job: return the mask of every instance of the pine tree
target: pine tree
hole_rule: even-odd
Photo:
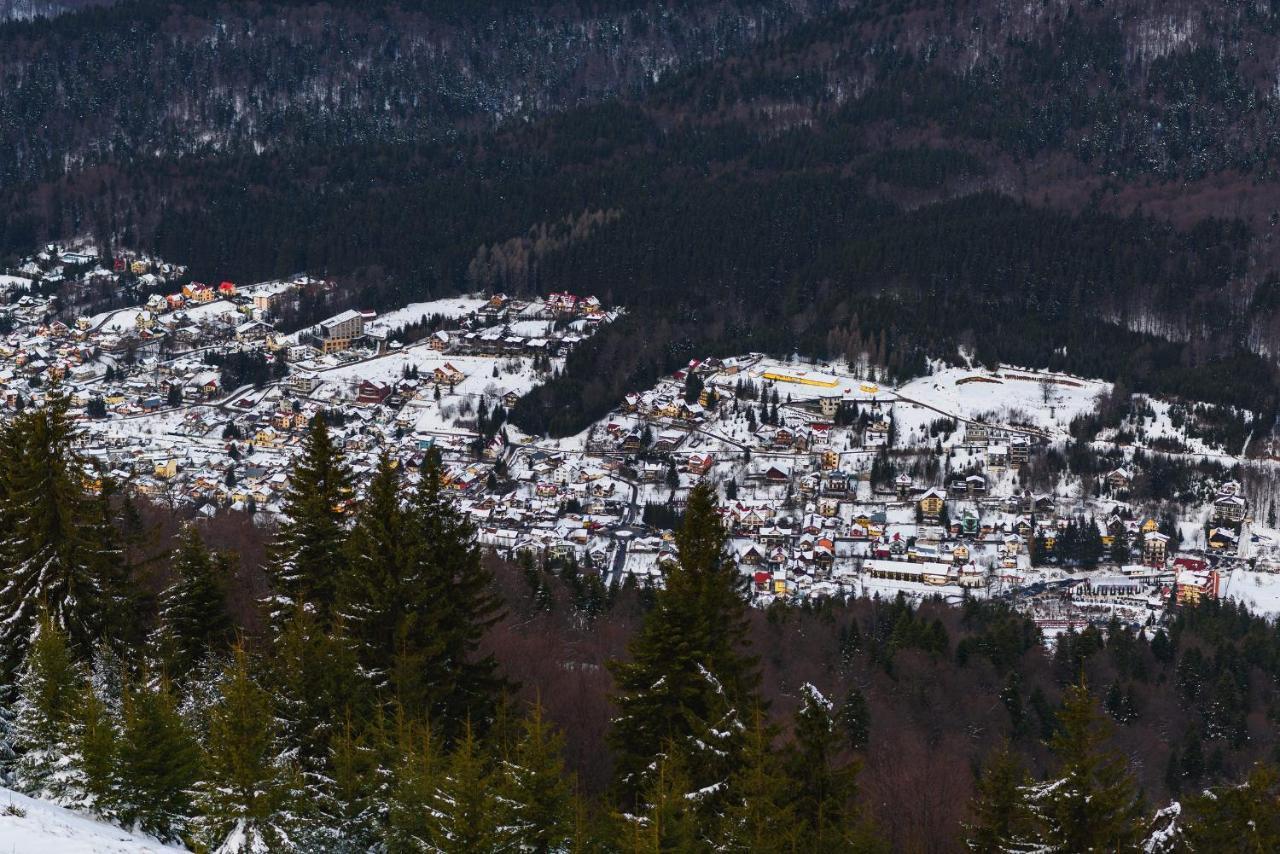
[[[624,829],[618,847],[630,854],[658,854],[662,852],[694,852],[711,850],[704,831],[710,829],[700,820],[687,795],[693,786],[686,762],[674,750],[674,745],[668,741],[654,758],[652,772],[644,777],[644,786],[636,800],[645,806],[640,813],[622,815]]]
[[[1058,850],[1078,852],[1114,852],[1137,851],[1142,833],[1142,807],[1136,792],[1136,786],[1122,758],[1105,747],[1109,732],[1107,722],[1087,688],[1082,684],[1069,688],[1058,716],[1060,727],[1049,745],[1061,764],[1058,777],[1035,788],[1033,802],[1046,827],[1044,839]]]
[[[152,685],[134,684],[125,693],[122,730],[116,750],[119,784],[116,800],[116,814],[124,824],[134,826],[164,841],[176,840],[184,833],[194,809],[190,793],[200,774],[200,759],[198,745],[180,714],[170,684],[163,679]]]
[[[367,684],[360,679],[354,653],[339,623],[331,633],[321,626],[318,616],[305,607],[297,607],[290,620],[281,627],[269,666],[270,686],[274,694],[283,743],[288,745],[309,785],[317,785],[329,772],[328,764],[332,739],[339,731],[348,713],[362,719],[371,703],[366,690]]]
[[[1006,743],[993,753],[979,780],[973,806],[973,822],[966,826],[966,845],[970,850],[983,853],[1030,851],[1038,849],[1038,822],[1028,799],[1029,775]]]
[[[746,734],[742,765],[729,781],[730,798],[724,813],[718,846],[719,850],[765,854],[798,851],[799,832],[791,802],[793,794],[791,781],[786,772],[780,755],[773,747],[774,732],[762,710],[758,706],[753,712],[751,725]]]
[[[724,559],[725,530],[716,509],[714,490],[702,482],[691,491],[683,524],[678,534],[679,565],[668,568],[665,586],[659,591],[639,633],[630,644],[631,662],[610,662],[618,687],[619,714],[609,737],[615,753],[619,789],[625,804],[632,804],[645,786],[659,745],[670,744],[682,755],[695,791],[710,793],[703,805],[714,810],[722,786],[738,767],[744,727],[739,714],[754,706],[759,678],[756,659],[746,653],[745,605],[741,592],[741,577],[731,562]]]
[[[69,805],[88,810],[107,820],[118,822],[120,797],[123,786],[119,773],[119,729],[112,709],[103,698],[101,689],[94,679],[86,679],[72,719],[70,740],[79,759],[79,775]]]
[[[396,753],[398,760],[394,766],[389,800],[385,843],[388,851],[395,854],[428,850],[429,840],[435,822],[428,809],[435,794],[438,780],[443,772],[439,748],[434,736],[427,726],[406,721],[401,715],[397,723]]]
[[[34,634],[40,608],[45,607],[79,657],[87,655],[106,623],[124,623],[123,580],[120,576],[120,550],[103,502],[91,495],[85,487],[84,463],[72,451],[74,432],[68,416],[66,396],[54,393],[46,408],[28,411],[14,418],[0,434],[0,568],[0,643],[10,672],[21,660],[29,638]]]
[[[839,714],[841,724],[847,737],[848,746],[855,751],[865,750],[869,741],[870,729],[870,711],[865,697],[857,687],[853,685],[847,694]]]
[[[26,794],[68,803],[76,802],[74,771],[67,767],[73,764],[72,722],[85,678],[84,670],[74,659],[61,626],[47,612],[39,615],[39,624],[24,661],[17,687],[18,694],[12,727],[13,746],[18,757],[14,773],[15,787]]]
[[[271,569],[275,588],[270,610],[275,620],[288,620],[297,606],[313,608],[323,625],[327,625],[336,594],[337,579],[343,574],[339,563],[344,553],[345,532],[342,507],[352,489],[351,474],[339,450],[335,447],[323,417],[318,413],[311,421],[299,455],[294,461],[282,510],[283,517],[272,553]]]
[[[163,593],[160,601],[158,644],[167,672],[176,678],[185,678],[209,655],[219,655],[229,648],[234,638],[234,626],[225,603],[226,582],[230,574],[228,560],[221,555],[210,555],[194,526],[188,526],[183,533],[173,564],[176,580]]]
[[[221,854],[292,850],[297,817],[295,804],[300,792],[297,774],[280,749],[272,697],[256,682],[244,647],[236,648],[221,677],[218,700],[209,711],[208,734],[204,747],[203,764],[205,772],[196,790],[199,816],[195,837]]]
[[[855,780],[858,768],[856,761],[840,765],[838,758],[844,740],[836,725],[833,706],[814,685],[806,683],[801,690],[801,705],[795,716],[795,737],[786,760],[794,787],[793,808],[808,850],[826,850],[843,845],[857,827],[853,801],[856,794]]]
[[[374,849],[384,837],[389,786],[390,744],[380,709],[376,708],[369,722],[358,725],[349,713],[331,740],[328,775],[319,788],[318,801],[315,805],[317,814],[306,837],[307,847],[337,854],[360,854]]]
[[[467,725],[483,729],[492,718],[495,702],[503,686],[493,654],[480,654],[480,643],[486,631],[501,618],[501,603],[493,589],[493,574],[483,563],[468,520],[444,491],[439,453],[430,451],[419,483],[409,507],[405,536],[409,567],[400,583],[402,617],[397,621],[390,683],[395,697],[411,716],[426,716],[446,744],[453,741]]]
[[[541,704],[536,702],[522,723],[522,734],[504,769],[503,799],[510,816],[506,823],[519,842],[520,849],[544,854],[564,850],[572,834],[574,802],[571,780],[567,777],[562,756],[564,737],[544,720]]]
[[[429,849],[444,854],[468,854],[479,851],[498,851],[510,844],[510,828],[502,825],[504,806],[498,794],[492,769],[470,726],[466,726],[439,775],[435,790],[428,802],[427,840]]]
[[[360,666],[360,672],[374,690],[389,692],[395,652],[402,642],[401,630],[407,620],[415,619],[425,591],[416,589],[411,577],[410,552],[405,541],[409,520],[399,497],[400,470],[388,453],[381,456],[348,541],[348,554],[339,583],[339,612]]]
[[[1280,850],[1280,773],[1273,765],[1259,764],[1253,768],[1244,784],[1209,790],[1186,803],[1186,818],[1182,828],[1182,835],[1189,850],[1206,852],[1229,851],[1244,854],[1266,854]]]

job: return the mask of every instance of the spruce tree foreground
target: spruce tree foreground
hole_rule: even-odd
[[[14,418],[0,433],[0,603],[4,608],[3,773],[15,789],[197,851],[256,852],[887,851],[860,789],[864,752],[880,727],[862,690],[850,690],[836,705],[814,684],[803,683],[793,717],[775,716],[761,695],[761,663],[751,646],[742,576],[729,558],[714,487],[704,482],[693,488],[676,539],[679,557],[651,599],[625,656],[611,663],[616,713],[608,738],[615,774],[607,793],[586,793],[565,766],[565,735],[549,723],[538,700],[521,705],[484,639],[504,609],[469,522],[450,499],[438,454],[430,454],[416,476],[384,456],[361,494],[323,419],[313,420],[296,463],[269,565],[274,590],[261,602],[263,631],[252,637],[236,624],[226,604],[236,559],[207,548],[198,525],[184,527],[168,560],[170,584],[153,600],[144,595],[125,556],[124,502],[107,478],[78,457],[65,402],[55,395],[49,406]],[[963,837],[941,842],[980,851],[1275,851],[1280,843],[1280,777],[1272,766],[1258,764],[1242,784],[1195,788],[1174,812],[1146,803],[1126,759],[1109,746],[1114,712],[1080,680],[1055,711],[1041,694],[1022,712],[1020,682],[1010,677],[999,699],[1018,714],[1012,737],[1039,740],[1050,756],[1049,773],[1035,776],[1009,747],[989,752]],[[950,649],[945,630],[900,602],[885,608],[886,625],[843,634],[841,656],[880,655],[889,671],[894,647],[940,656]],[[980,652],[1000,659],[994,644]]]

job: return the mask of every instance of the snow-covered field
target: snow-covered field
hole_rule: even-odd
[[[1002,366],[995,374],[982,369],[944,368],[933,374],[909,382],[896,390],[900,398],[917,402],[962,419],[982,419],[996,425],[1031,425],[1053,434],[1063,434],[1074,417],[1094,410],[1099,396],[1109,391],[1111,383],[1044,371],[1032,371]],[[939,413],[926,410],[926,419],[942,417]]]
[[[0,852],[7,854],[146,854],[185,851],[186,849],[167,846],[147,837],[135,835],[113,826],[86,817],[46,802],[30,798],[5,788],[0,788]]]
[[[1280,574],[1259,572],[1239,569],[1230,573],[1225,586],[1225,596],[1243,603],[1256,615],[1271,617],[1280,617]]]
[[[485,304],[485,299],[474,297],[453,297],[445,299],[410,304],[402,308],[382,314],[366,325],[366,332],[393,332],[407,325],[418,322],[433,315],[440,315],[447,318],[454,318],[464,316],[478,309]]]

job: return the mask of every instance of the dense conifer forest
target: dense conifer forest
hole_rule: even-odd
[[[0,138],[7,139],[0,253],[22,253],[38,240],[88,232],[110,245],[142,246],[191,264],[194,276],[257,279],[303,271],[339,279],[341,305],[387,309],[421,297],[482,288],[528,294],[568,289],[626,305],[631,315],[577,353],[561,377],[519,405],[514,420],[532,432],[574,433],[629,392],[696,355],[757,350],[828,357],[866,355],[889,377],[918,375],[928,358],[999,360],[1124,380],[1136,390],[1180,393],[1273,415],[1272,372],[1264,357],[1276,347],[1274,158],[1275,82],[1256,59],[1277,44],[1277,12],[1262,3],[1177,4],[1156,17],[1141,3],[1052,2],[1015,10],[994,2],[767,3],[361,4],[166,2],[147,0],[0,29]]]

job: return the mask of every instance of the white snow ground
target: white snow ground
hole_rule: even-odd
[[[167,846],[147,837],[136,835],[52,804],[25,796],[0,786],[0,851],[4,854],[121,854],[172,854],[186,849]]]

